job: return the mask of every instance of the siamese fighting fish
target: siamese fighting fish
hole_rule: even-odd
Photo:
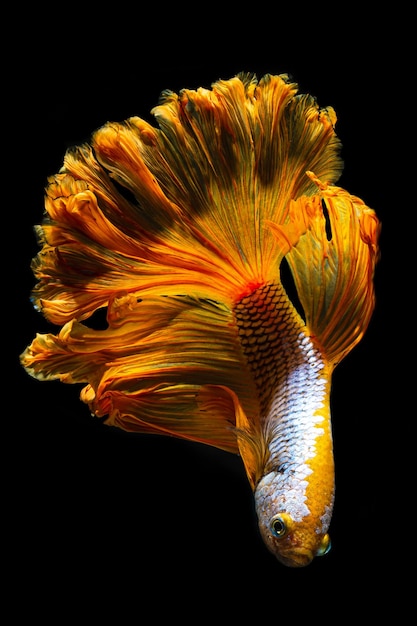
[[[251,486],[260,534],[267,548],[287,567],[303,567],[330,549],[329,533],[335,490],[330,394],[333,370],[364,336],[375,307],[374,274],[379,255],[380,222],[374,210],[336,184],[342,172],[341,143],[335,132],[336,114],[332,107],[321,108],[313,96],[299,93],[298,85],[286,74],[261,77],[243,72],[205,88],[163,91],[152,112],[152,124],[136,115],[120,123],[111,121],[96,130],[85,144],[67,150],[61,171],[47,178],[44,216],[36,231],[40,250],[32,262],[34,277],[32,303],[59,332],[38,334],[20,357],[22,365],[33,378],[81,384],[81,400],[106,424],[133,432],[169,435],[205,444],[239,455]],[[89,319],[100,310],[105,314],[105,326],[97,330]]]

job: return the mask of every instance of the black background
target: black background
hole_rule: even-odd
[[[197,622],[217,616],[239,620],[251,613],[257,622],[309,616],[334,622],[351,612],[353,616],[380,614],[393,599],[389,583],[403,574],[395,554],[404,555],[403,519],[398,525],[398,491],[393,477],[400,462],[395,432],[400,416],[390,408],[397,397],[396,348],[401,330],[394,294],[399,287],[393,267],[398,250],[395,223],[399,208],[392,182],[399,171],[401,129],[395,121],[396,91],[405,63],[389,34],[398,27],[387,20],[376,40],[373,27],[357,18],[344,31],[337,19],[317,9],[306,17],[305,31],[298,31],[298,13],[281,20],[267,15],[223,16],[180,12],[171,17],[163,13],[144,18],[139,10],[116,9],[91,18],[69,11],[60,16],[41,15],[29,38],[17,34],[17,43],[26,53],[7,67],[10,80],[6,100],[12,109],[5,119],[8,165],[8,223],[3,233],[5,274],[12,277],[4,303],[4,334],[12,353],[6,364],[4,422],[13,431],[2,440],[6,459],[5,485],[12,504],[6,507],[11,529],[4,539],[11,563],[7,569],[11,593],[17,594],[16,609],[60,623],[64,616],[94,617],[93,624],[116,609],[115,623],[158,623],[173,619]],[[45,178],[59,170],[66,148],[89,139],[90,133],[107,121],[138,115],[152,121],[151,111],[163,89],[208,87],[219,78],[228,79],[241,70],[257,73],[290,73],[302,91],[316,96],[321,106],[333,105],[338,116],[336,130],[343,143],[345,169],[339,184],[374,208],[382,222],[381,257],[376,276],[377,308],[365,338],[335,371],[332,398],[336,470],[336,503],[331,527],[332,551],[303,570],[282,567],[267,551],[258,534],[251,493],[240,459],[210,448],[173,439],[129,435],[98,424],[78,398],[79,387],[33,380],[19,367],[18,356],[37,332],[54,331],[32,307],[28,297],[34,282],[29,263],[38,250],[32,226],[42,220]],[[394,601],[402,606],[401,593]]]

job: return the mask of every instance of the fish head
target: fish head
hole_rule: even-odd
[[[328,529],[330,524],[333,503],[332,498],[321,508],[313,507],[309,508],[305,500],[296,488],[283,490],[268,476],[262,479],[255,490],[255,502],[260,533],[267,548],[283,564],[289,567],[299,568],[309,565],[316,556],[321,556],[329,552],[331,545]]]
[[[311,531],[310,527],[310,523],[296,522],[288,513],[280,512],[267,519],[259,518],[259,528],[264,542],[266,546],[284,566],[297,568],[309,565],[316,556],[320,556],[329,552],[331,545],[330,537],[328,533]]]

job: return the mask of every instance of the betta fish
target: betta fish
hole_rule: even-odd
[[[374,274],[379,255],[380,222],[374,210],[336,184],[342,172],[341,143],[335,132],[336,114],[332,107],[321,108],[313,96],[301,94],[289,75],[264,75],[259,81],[254,74],[242,73],[204,88],[163,91],[153,111],[155,125],[135,116],[121,123],[109,122],[95,131],[87,143],[67,150],[61,170],[47,179],[43,224],[35,227],[40,250],[31,264],[36,281],[32,294],[33,304],[60,332],[37,335],[21,356],[22,367],[36,379],[81,384],[81,400],[106,424],[132,432],[168,435],[210,445],[240,456],[252,489],[260,533],[267,547],[285,566],[302,567],[330,549],[329,531],[335,492],[330,396],[333,370],[363,337],[375,308]],[[95,328],[92,322],[98,311],[105,313],[105,328]]]

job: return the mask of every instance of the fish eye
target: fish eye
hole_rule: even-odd
[[[288,520],[286,520],[287,516],[284,514],[277,514],[271,519],[270,524],[270,528],[273,535],[278,538],[282,538],[287,534],[288,530]]]

